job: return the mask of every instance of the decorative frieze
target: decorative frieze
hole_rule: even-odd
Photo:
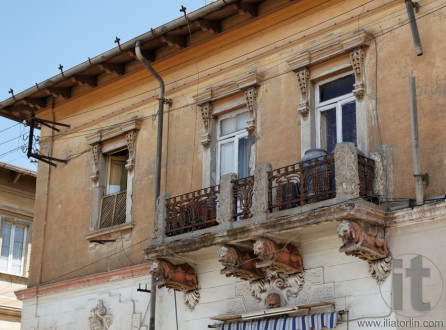
[[[240,252],[237,248],[230,245],[223,245],[218,251],[218,260],[224,267],[219,273],[228,276],[226,277],[233,276],[244,280],[253,281],[262,278],[263,272],[256,268],[255,259],[253,253],[249,252]]]
[[[250,134],[253,134],[255,130],[256,124],[256,104],[257,92],[256,87],[251,87],[244,92],[245,99],[248,111],[249,119],[248,117],[246,129]]]
[[[128,151],[129,154],[127,162],[125,166],[128,171],[132,171],[134,167],[134,164],[136,155],[135,150],[136,144],[137,132],[135,130],[128,132],[126,135],[126,139]]]
[[[342,220],[337,227],[338,236],[342,238],[343,245],[340,247],[339,251],[352,256],[368,261],[370,274],[376,279],[378,283],[382,283],[389,276],[391,269],[391,257],[384,234],[384,226],[376,224],[350,220]]]
[[[352,66],[354,70],[355,76],[355,80],[354,89],[352,93],[356,96],[357,99],[361,99],[365,93],[364,76],[364,61],[365,53],[364,49],[361,47],[350,52],[350,58]]]
[[[304,271],[301,257],[296,247],[289,243],[287,244],[278,244],[271,240],[263,238],[259,238],[254,244],[254,253],[258,259],[256,263],[256,268],[265,268],[283,274],[292,274]]]
[[[201,110],[203,122],[203,131],[200,142],[206,148],[209,146],[211,141],[210,128],[212,116],[212,107],[211,103],[206,103],[201,106]]]
[[[90,178],[95,184],[99,179],[99,160],[101,153],[102,147],[100,143],[95,143],[91,148],[92,155],[93,161],[93,171]]]
[[[108,314],[107,315],[107,310],[104,305],[103,300],[98,300],[97,306],[91,310],[90,315],[89,321],[89,325],[91,330],[108,330],[112,323],[112,316]]]
[[[153,274],[155,279],[155,283],[159,288],[166,287],[178,291],[184,292],[185,305],[192,311],[197,303],[198,303],[200,295],[198,289],[198,281],[194,269],[186,263],[178,265],[175,265],[166,260],[157,259],[152,262],[150,270],[151,274]]]
[[[308,116],[309,112],[309,88],[310,80],[309,82],[310,74],[308,68],[304,68],[296,72],[297,80],[298,80],[299,94],[299,102],[298,111],[300,115],[304,118]]]

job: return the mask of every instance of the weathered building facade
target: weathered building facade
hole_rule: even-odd
[[[254,324],[266,329],[315,327],[360,328],[359,322],[372,320],[390,323],[368,328],[402,328],[395,320],[442,321],[446,307],[441,276],[446,269],[441,247],[446,230],[444,117],[446,9],[441,1],[421,1],[415,14],[424,54],[417,57],[408,16],[413,6],[402,1],[351,1],[220,0],[127,42],[84,63],[0,103],[1,115],[20,120],[36,117],[69,125],[58,132],[42,125],[40,154],[62,160],[55,167],[39,162],[33,248],[28,289],[16,293],[25,302],[22,320],[24,329],[144,329],[149,327],[151,277],[156,282],[155,329],[197,329]],[[411,75],[416,79],[422,173],[413,174],[409,81]],[[158,103],[164,104],[159,196],[155,211],[158,120]],[[165,81],[164,95],[158,82],[136,57],[141,53]],[[414,180],[423,181],[424,197],[415,202]]]
[[[1,238],[0,277],[0,329],[20,329],[20,323],[22,308],[22,302],[15,296],[14,291],[26,289],[27,285],[28,270],[30,262],[32,227],[33,229],[33,224],[36,178],[36,173],[32,171],[6,163],[0,161],[0,204]]]

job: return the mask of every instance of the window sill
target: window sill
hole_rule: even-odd
[[[126,236],[130,236],[133,226],[134,228],[134,223],[126,223],[114,226],[92,231],[84,235],[85,239],[89,240],[91,242],[95,241],[99,241],[108,242],[115,241],[119,238],[122,238]]]
[[[0,271],[0,280],[14,280],[18,282],[16,283],[23,282],[26,284],[26,282],[29,276],[23,275],[19,275],[2,271]]]

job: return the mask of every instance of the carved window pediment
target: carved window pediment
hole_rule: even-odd
[[[201,112],[203,121],[203,131],[201,141],[202,145],[206,148],[210,145],[211,140],[212,120],[215,116],[215,114],[213,106],[214,102],[239,95],[244,100],[243,105],[239,103],[231,109],[226,109],[226,111],[231,111],[238,110],[241,105],[245,107],[248,111],[249,117],[247,121],[246,129],[249,133],[253,133],[255,131],[256,121],[257,87],[264,78],[256,72],[252,72],[245,76],[225,84],[215,87],[211,87],[201,92],[194,98],[197,106],[201,108]]]

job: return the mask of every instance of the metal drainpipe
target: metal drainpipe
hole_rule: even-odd
[[[135,50],[136,55],[139,60],[150,72],[158,81],[160,86],[159,104],[158,113],[158,124],[157,143],[156,166],[156,178],[155,201],[155,214],[156,212],[156,206],[157,200],[160,194],[161,169],[162,147],[163,125],[164,91],[165,87],[163,79],[159,75],[152,67],[150,64],[143,56],[140,49],[140,40],[136,41]],[[155,320],[156,298],[156,288],[154,275],[152,275],[151,282],[150,314],[149,330],[155,330]]]
[[[415,16],[414,11],[414,7],[418,3],[414,3],[410,0],[405,0],[406,7],[408,15],[412,33],[413,39],[415,46],[417,56],[419,56],[423,55],[423,52],[420,39]]]
[[[415,180],[416,200],[416,205],[423,205],[424,201],[424,194],[422,178],[421,166],[419,148],[418,128],[417,111],[416,92],[415,77],[411,76],[409,79],[410,95],[410,103],[411,123],[412,133],[413,151],[414,173]]]

